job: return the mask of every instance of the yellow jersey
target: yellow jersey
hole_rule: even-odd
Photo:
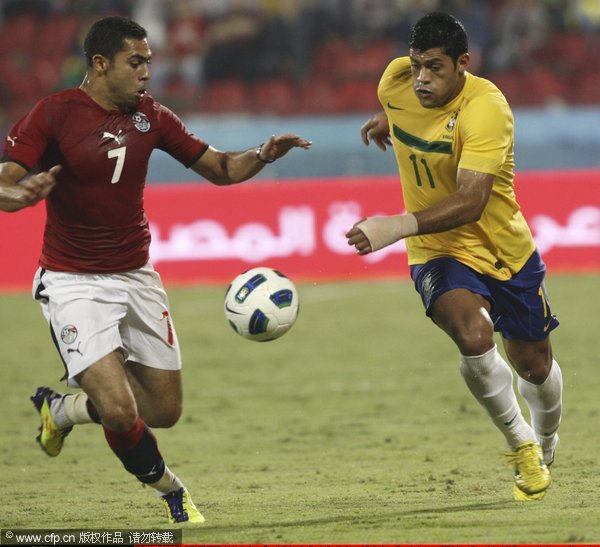
[[[392,61],[384,72],[378,87],[378,96],[387,116],[395,154],[399,168],[406,211],[413,213],[427,208],[457,191],[457,170],[461,168],[495,175],[492,192],[480,220],[445,232],[409,237],[406,241],[409,265],[422,264],[439,257],[450,256],[479,272],[501,280],[507,280],[520,270],[535,249],[535,243],[515,197],[514,188],[514,121],[512,112],[505,98],[495,85],[488,80],[466,73],[466,82],[460,94],[445,106],[434,108],[423,108],[413,90],[410,61],[407,56]]]

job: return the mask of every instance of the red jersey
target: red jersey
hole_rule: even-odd
[[[139,268],[148,262],[151,236],[143,202],[143,193],[150,155],[155,148],[163,150],[188,167],[194,164],[208,148],[207,144],[190,133],[175,114],[146,94],[140,101],[135,113],[107,112],[78,87],[54,94],[37,103],[33,110],[13,127],[6,142],[2,161],[15,161],[30,171],[36,167],[46,170],[57,164],[62,165],[56,185],[46,200],[47,217],[40,265],[48,270],[96,273],[115,273]]]

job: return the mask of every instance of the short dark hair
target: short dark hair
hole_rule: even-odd
[[[426,15],[419,19],[412,30],[409,42],[410,48],[422,52],[434,48],[442,48],[445,54],[451,57],[456,65],[459,56],[468,52],[468,38],[463,24],[450,14],[438,12],[434,12]]]
[[[141,40],[147,37],[146,30],[138,24],[125,17],[117,16],[110,16],[99,20],[94,23],[86,35],[84,42],[84,51],[88,66],[92,65],[93,56],[99,54],[112,61],[116,54],[122,49],[124,40],[128,38]]]

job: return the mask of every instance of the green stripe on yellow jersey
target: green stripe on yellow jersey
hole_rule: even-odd
[[[441,141],[427,141],[425,140],[405,132],[394,124],[393,127],[393,133],[396,138],[408,146],[424,152],[434,152],[448,154],[452,154],[452,143]]]

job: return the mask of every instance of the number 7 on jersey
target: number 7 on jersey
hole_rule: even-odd
[[[117,158],[115,169],[110,183],[114,184],[118,183],[121,176],[124,164],[126,152],[126,147],[125,146],[114,149],[108,151],[108,158]]]

